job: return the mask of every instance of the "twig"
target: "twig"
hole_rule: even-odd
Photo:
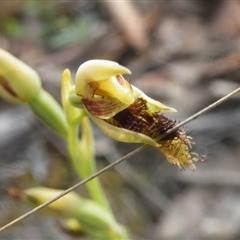
[[[224,102],[230,98],[234,95],[240,92],[240,88],[237,88],[237,89],[226,95],[220,99],[211,104],[205,108],[201,110],[195,114],[178,124],[175,127],[171,129],[161,136],[161,139],[169,134],[173,132],[177,129],[185,125],[193,120],[197,118],[204,113],[214,108]]]
[[[0,232],[4,231],[5,230],[20,221],[24,219],[42,209],[72,191],[88,182],[102,174],[111,168],[114,167],[124,161],[146,148],[149,145],[143,145],[111,164],[97,172],[91,176],[80,182],[74,185],[52,199],[44,203],[33,209],[16,219],[12,221],[0,228]],[[219,105],[230,98],[234,95],[240,92],[240,88],[238,88],[222,98],[205,108],[190,117],[178,124],[173,128],[169,130],[166,134],[162,135],[161,138],[163,138],[169,134],[173,132],[179,128],[195,119],[204,113]]]

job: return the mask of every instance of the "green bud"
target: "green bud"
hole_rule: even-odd
[[[115,221],[111,213],[95,201],[87,199],[83,199],[74,192],[71,192],[66,195],[52,203],[45,208],[50,214],[59,215],[67,224],[71,218],[71,222],[75,225],[80,232],[80,228],[83,233],[92,238],[105,239],[128,239],[127,233],[123,227]],[[28,203],[35,206],[39,205],[59,195],[62,191],[60,190],[41,187],[36,187],[25,190],[22,199]],[[77,220],[80,224],[75,224],[77,223],[73,219]],[[73,226],[69,227],[72,228]]]
[[[28,102],[34,99],[38,94],[41,89],[41,82],[37,72],[27,65],[9,53],[2,49],[0,49],[0,96],[7,101],[15,103],[19,103]]]
[[[80,205],[82,201],[82,199],[74,192],[70,192],[70,193],[66,195],[54,202],[47,206],[46,209],[50,211],[50,212],[54,212],[58,214],[62,217],[69,218],[74,217],[72,218],[76,217],[76,207]],[[42,187],[35,187],[24,190],[23,199],[25,201],[30,204],[34,206],[34,207],[43,203],[55,197],[62,192],[61,190]]]

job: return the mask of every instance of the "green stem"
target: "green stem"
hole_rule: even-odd
[[[33,112],[48,126],[54,131],[60,135],[65,138],[67,138],[68,130],[68,126],[65,115],[62,109],[58,103],[48,92],[43,89],[42,89],[37,96],[33,100],[29,102],[29,105]]]
[[[79,136],[78,138],[79,130],[79,126],[76,124],[70,124],[68,133],[68,149],[71,160],[74,167],[79,176],[84,179],[90,176],[96,172],[96,167],[95,163],[94,154],[92,151],[93,145],[93,139],[87,139],[87,145],[86,142],[79,142]],[[103,190],[98,178],[96,178],[86,184],[86,186],[92,199],[96,201],[104,207],[113,215],[112,211]],[[83,133],[83,139],[85,138],[90,134],[83,131],[89,131],[90,124],[87,117],[83,117],[81,121],[82,125],[83,125],[82,129]]]

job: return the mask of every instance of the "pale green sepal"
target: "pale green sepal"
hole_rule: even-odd
[[[147,101],[147,105],[150,111],[155,112],[177,112],[177,110],[173,108],[167,106],[158,101],[155,100],[149,97],[139,89],[137,87],[133,86],[132,86],[135,99],[140,98],[142,98],[146,100]]]
[[[57,102],[49,93],[42,89],[36,98],[30,102],[29,101],[29,105],[34,113],[48,126],[57,133],[63,137],[66,138],[68,134],[68,127],[65,114],[64,114],[63,110]]]
[[[110,124],[101,119],[97,118],[93,116],[87,112],[89,117],[91,118],[104,133],[111,138],[112,138],[118,141],[124,142],[139,143],[143,143],[156,147],[160,147],[160,145],[152,139],[149,137],[143,134],[135,132],[122,128],[117,127]]]
[[[71,74],[69,69],[65,69],[62,75],[61,92],[62,103],[64,111],[66,115],[67,120],[70,124],[79,122],[84,115],[86,115],[82,112],[86,110],[74,107],[71,103],[69,99],[69,92],[73,86],[73,83],[71,78]]]

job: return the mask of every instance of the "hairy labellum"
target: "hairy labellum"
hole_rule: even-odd
[[[189,167],[191,170],[195,170],[195,167],[191,160],[198,160],[198,157],[193,157],[194,155],[199,156],[195,153],[191,152],[192,144],[191,137],[186,135],[186,133],[184,130],[178,129],[172,133],[161,139],[160,139],[167,131],[171,129],[175,126],[175,122],[162,115],[162,114],[150,112],[147,106],[147,101],[141,98],[138,98],[127,108],[118,113],[110,119],[104,120],[114,126],[143,134],[155,140],[159,145],[158,149],[165,155],[170,163],[175,164],[182,168],[185,166]]]

